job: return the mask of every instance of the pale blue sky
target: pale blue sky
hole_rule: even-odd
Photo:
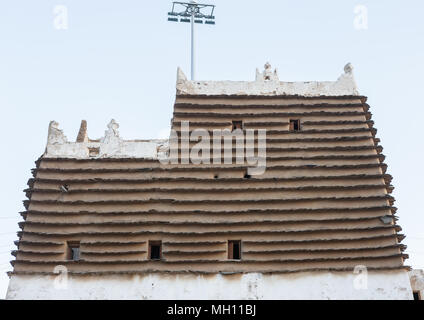
[[[25,196],[22,192],[34,166],[34,162],[44,151],[49,120],[57,120],[70,139],[76,138],[81,118],[88,120],[89,137],[96,138],[102,135],[110,119],[115,118],[120,124],[120,134],[125,138],[156,138],[169,126],[175,94],[176,67],[180,65],[189,76],[189,24],[166,22],[171,1],[123,0],[119,1],[95,0],[2,0],[0,4],[0,105],[2,117],[1,168],[0,191],[2,207],[0,215],[0,297],[4,296],[8,280],[4,272],[11,269],[8,261],[13,258],[8,252],[12,249]],[[334,80],[343,72],[343,65],[352,62],[360,93],[367,96],[388,164],[388,173],[392,174],[398,213],[410,256],[407,265],[424,268],[424,214],[421,208],[421,182],[424,178],[420,163],[424,155],[422,144],[423,131],[421,127],[424,114],[421,94],[424,69],[423,54],[424,23],[422,17],[424,1],[336,1],[288,0],[236,1],[211,0],[206,3],[217,4],[215,26],[197,26],[197,78],[201,80],[253,80],[256,68],[268,61],[278,69],[281,81]],[[64,5],[68,8],[69,30],[55,30],[53,8],[57,5]],[[360,3],[368,8],[368,30],[354,29],[354,7]]]

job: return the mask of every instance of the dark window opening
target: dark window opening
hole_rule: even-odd
[[[68,245],[67,260],[75,261],[79,261],[80,259],[80,242],[72,241],[74,242],[68,242],[67,245]]]
[[[149,258],[152,260],[160,260],[161,258],[162,250],[161,245],[161,241],[150,241],[149,244]]]
[[[243,129],[243,122],[241,121],[232,121],[232,129],[233,131],[237,129]]]
[[[228,243],[228,259],[236,260],[240,260],[241,258],[241,241],[239,240],[229,240]]]
[[[421,300],[420,292],[419,291],[415,291],[414,290],[413,295],[414,300]]]
[[[218,174],[214,174],[214,179],[218,179],[219,177],[219,175]]]
[[[294,131],[300,131],[300,120],[296,119],[297,120],[290,120],[289,123],[289,130],[293,132]]]
[[[246,179],[250,179],[251,178],[251,174],[250,176],[247,172],[244,174],[244,178]]]

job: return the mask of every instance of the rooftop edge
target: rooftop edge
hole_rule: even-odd
[[[324,81],[320,82],[316,81],[300,82],[281,82],[279,78],[277,69],[272,70],[271,66],[268,62],[264,65],[264,69],[261,73],[257,68],[255,81],[194,81],[188,80],[181,68],[177,68],[177,80],[176,85],[177,95],[204,95],[208,96],[221,95],[243,96],[250,95],[255,96],[259,95],[264,96],[278,96],[280,95],[314,97],[325,96],[355,96],[359,95],[353,73],[353,67],[351,63],[346,64],[344,68],[344,73],[335,81]]]

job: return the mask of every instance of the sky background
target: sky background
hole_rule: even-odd
[[[88,136],[93,139],[102,136],[111,117],[120,123],[120,135],[125,139],[167,137],[175,96],[176,68],[180,65],[186,74],[190,75],[190,24],[167,22],[167,13],[171,8],[171,1],[108,0],[2,0],[0,4],[0,106],[1,114],[0,201],[0,298],[5,296],[8,283],[6,271],[11,270],[10,261],[20,217],[18,212],[23,211],[24,190],[36,159],[44,152],[49,121],[56,119],[70,140],[76,139],[81,119],[88,120]],[[422,101],[424,65],[423,53],[424,45],[424,1],[387,1],[283,0],[239,1],[210,0],[205,2],[216,5],[216,26],[196,25],[197,80],[254,80],[256,67],[262,68],[266,61],[277,67],[281,81],[335,80],[342,74],[344,65],[351,61],[360,93],[367,96],[388,166],[388,173],[392,174],[399,223],[407,237],[404,242],[411,258],[405,262],[415,268],[424,268],[424,217],[421,188],[424,175],[420,162],[424,157],[422,145],[424,106]],[[58,30],[54,24],[55,19],[54,8],[58,5],[66,6],[68,14],[68,30]],[[355,8],[363,4],[368,12],[367,30],[355,28]]]

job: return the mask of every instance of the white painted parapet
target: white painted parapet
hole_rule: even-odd
[[[100,139],[96,140],[91,140],[87,138],[86,132],[80,132],[81,137],[81,141],[70,142],[59,127],[57,122],[51,121],[49,126],[47,146],[44,157],[51,158],[76,158],[80,159],[91,158],[140,158],[157,159],[161,157],[161,150],[165,149],[168,144],[168,139],[136,140],[123,140],[119,135],[118,129],[119,125],[116,121],[112,119],[108,126],[104,136]]]
[[[330,81],[318,82],[314,81],[308,82],[280,82],[277,70],[272,71],[270,63],[266,63],[262,73],[256,70],[256,81],[189,81],[180,68],[178,68],[177,73],[177,82],[176,86],[178,95],[253,95],[270,96],[281,95],[314,97],[317,96],[346,96],[359,95],[353,74],[353,67],[349,62],[344,68],[344,73],[335,81]]]
[[[311,97],[320,96],[347,96],[358,95],[357,89],[353,75],[351,63],[346,65],[343,73],[337,81],[317,82],[281,82],[276,69],[272,70],[271,65],[266,63],[263,71],[256,70],[256,76],[255,81],[190,81],[178,67],[176,88],[179,95],[253,95],[269,96],[288,95]],[[82,122],[77,141],[71,143],[59,128],[57,122],[52,121],[49,126],[48,140],[44,157],[51,158],[76,158],[80,159],[91,158],[135,158],[158,159],[166,157],[169,146],[169,139],[135,140],[124,140],[118,135],[119,124],[112,120],[109,124],[104,136],[97,140],[90,140],[87,135],[86,121]]]
[[[366,279],[358,279],[361,275],[350,272],[310,272],[287,274],[264,274],[256,273],[227,275],[219,274],[208,275],[184,274],[111,275],[105,276],[67,276],[62,275],[52,276],[18,275],[11,275],[6,299],[160,299],[164,300],[195,299],[324,299],[348,299],[352,300],[375,299],[408,300],[413,298],[407,271],[403,270],[391,271],[368,272]]]

